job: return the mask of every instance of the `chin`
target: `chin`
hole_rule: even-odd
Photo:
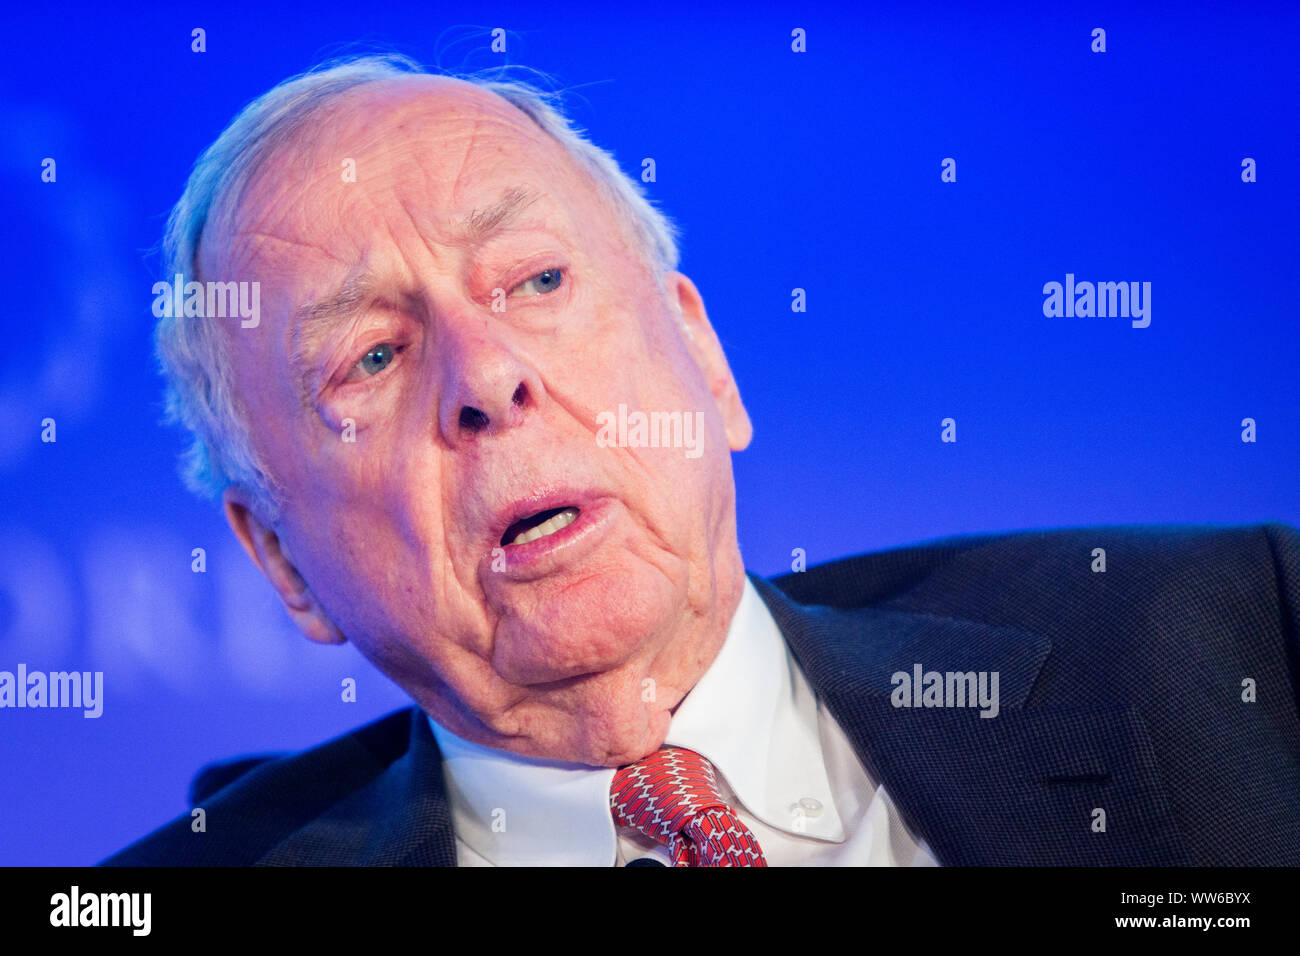
[[[635,569],[620,567],[559,581],[530,583],[503,612],[496,628],[492,666],[503,679],[518,686],[556,684],[609,673],[639,658],[648,660],[666,635],[679,630],[686,612],[683,594],[674,593],[672,585],[657,569],[644,565]]]
[[[577,722],[578,738],[574,742],[568,759],[594,766],[619,767],[636,761],[660,748],[668,732],[671,715],[667,709],[653,702],[641,703],[639,680],[631,696],[633,701],[620,708],[621,712],[613,712],[601,705],[608,702],[595,701],[596,707],[580,712]]]

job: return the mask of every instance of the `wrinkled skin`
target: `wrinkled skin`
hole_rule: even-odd
[[[228,488],[224,507],[232,529],[307,638],[328,644],[349,640],[435,719],[463,738],[515,753],[606,767],[634,761],[661,745],[673,710],[718,653],[743,588],[730,453],[748,445],[752,428],[699,294],[687,276],[646,267],[627,224],[567,152],[506,101],[458,80],[412,77],[364,85],[335,101],[299,137],[270,155],[240,195],[218,205],[198,250],[200,278],[261,282],[261,321],[255,329],[224,322],[221,336],[256,451],[284,494],[279,515],[263,515],[246,488]],[[501,573],[503,514],[527,496],[551,490],[601,516],[577,541],[510,573]],[[597,417],[622,403],[633,409],[704,413],[703,454],[691,459],[679,448],[601,447]],[[302,307],[320,303],[363,272],[371,278],[365,307],[335,323],[303,322]],[[487,236],[467,236],[464,223],[517,186],[533,193],[514,221]],[[347,157],[356,161],[357,182],[344,182],[339,170]]]

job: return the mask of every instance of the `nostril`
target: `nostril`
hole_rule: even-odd
[[[465,405],[460,412],[459,421],[461,428],[471,431],[477,432],[486,427],[489,421],[487,415],[477,409]]]
[[[527,397],[528,393],[526,385],[521,382],[515,391],[512,397],[512,403],[516,406],[523,406]]]

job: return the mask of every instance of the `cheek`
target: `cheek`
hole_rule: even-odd
[[[399,414],[400,396],[395,388],[392,395],[379,393],[363,401],[332,401],[318,415],[315,410],[303,410],[296,430],[292,469],[302,501],[311,503],[313,513],[328,506],[344,513],[362,513],[394,507],[412,480],[408,473],[415,457],[401,450],[418,447],[418,438],[403,431],[407,426]],[[437,484],[424,484],[425,488],[436,488]]]
[[[300,571],[321,606],[349,640],[364,648],[396,630],[404,629],[406,611],[414,607],[411,597],[416,590],[414,582],[402,578],[414,568],[410,560],[403,559],[391,527],[381,527],[368,516],[349,509],[335,510],[333,503],[322,503],[312,516],[313,527],[307,554],[295,553]]]
[[[358,443],[341,445],[345,450],[322,455],[315,461],[302,460],[298,465],[301,480],[290,491],[291,499],[303,503],[297,522],[300,537],[310,542],[316,565],[334,584],[347,591],[350,600],[363,588],[377,586],[394,568],[411,568],[411,559],[404,554],[409,519],[405,508],[424,499],[403,499],[401,482],[405,476],[400,468],[390,468],[377,449]]]

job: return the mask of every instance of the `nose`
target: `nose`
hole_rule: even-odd
[[[523,423],[530,409],[536,408],[541,392],[540,380],[534,370],[496,329],[479,327],[449,330],[442,342],[443,387],[439,401],[438,418],[440,432],[445,442],[452,447],[492,434],[502,433]]]

